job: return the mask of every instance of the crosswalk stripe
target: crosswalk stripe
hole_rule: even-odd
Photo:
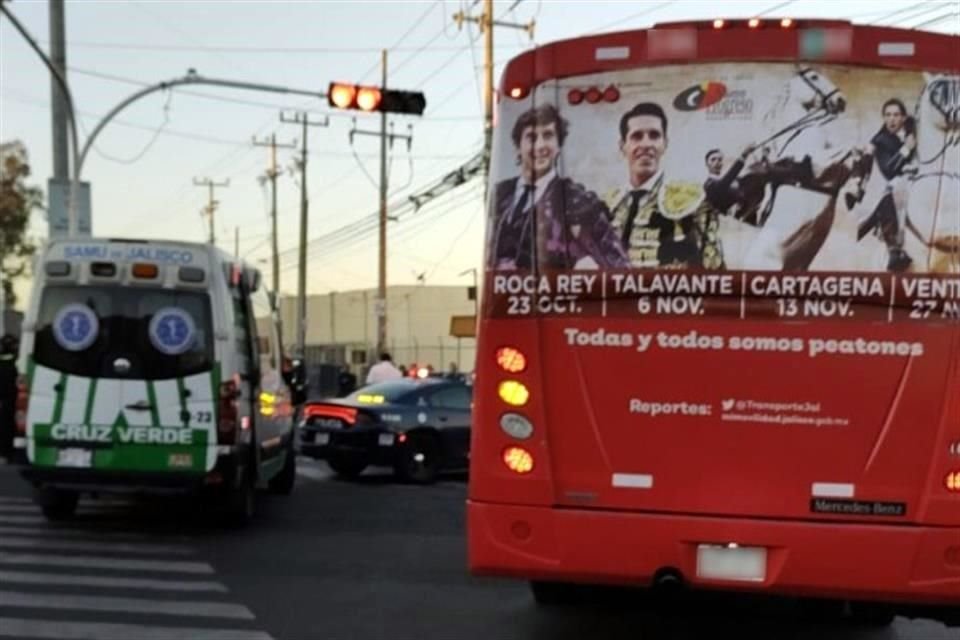
[[[219,582],[158,579],[109,577],[92,575],[74,575],[0,570],[0,583],[6,583],[41,585],[76,586],[184,592],[205,592],[228,593],[227,587]]]
[[[249,620],[255,619],[253,613],[245,606],[238,604],[207,601],[167,601],[144,598],[136,598],[33,593],[27,593],[8,591],[0,591],[0,607],[34,608],[47,609],[69,609],[74,610],[153,614]]]
[[[213,566],[203,562],[193,562],[158,560],[141,560],[103,556],[68,556],[49,554],[33,554],[11,553],[0,551],[0,565],[30,565],[72,567],[106,570],[126,570],[199,574],[214,574]]]
[[[7,496],[0,496],[0,504],[33,504],[33,500],[29,497]]]
[[[0,519],[0,523],[5,524],[38,524],[47,522],[45,518],[41,516],[31,516],[9,515],[5,515]]]
[[[53,551],[86,551],[151,555],[155,554],[188,555],[194,552],[190,548],[178,545],[172,545],[141,543],[120,543],[108,540],[84,542],[67,541],[47,539],[35,539],[23,537],[10,537],[0,535],[0,549],[43,549]]]
[[[37,513],[39,508],[35,505],[29,504],[22,504],[0,503],[0,514],[9,513]],[[4,516],[0,515],[0,519]]]
[[[96,623],[73,621],[47,621],[16,618],[0,618],[0,637],[10,637],[48,640],[129,640],[133,637],[137,640],[273,640],[272,636],[263,631],[232,629],[216,629],[154,626],[110,623]]]
[[[4,522],[0,519],[0,535],[40,537],[59,539],[90,539],[112,541],[162,541],[166,542],[185,541],[189,538],[182,535],[152,534],[141,534],[122,531],[102,531],[91,528],[39,527],[4,526]]]

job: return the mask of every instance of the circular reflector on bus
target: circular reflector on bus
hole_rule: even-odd
[[[529,473],[533,470],[534,464],[533,457],[528,451],[521,447],[509,447],[503,451],[502,458],[506,466],[512,471],[519,474],[525,474]]]
[[[500,347],[496,353],[496,360],[499,367],[503,370],[510,373],[518,373],[524,371],[527,365],[527,360],[524,354],[518,349],[511,347]]]
[[[528,439],[532,434],[534,429],[532,424],[525,416],[515,413],[504,413],[500,419],[500,426],[504,433],[511,437],[521,440]]]
[[[507,380],[500,383],[498,389],[498,393],[501,399],[507,404],[514,406],[522,406],[526,404],[529,399],[529,392],[526,386],[519,381]]]
[[[99,333],[99,322],[97,316],[91,308],[83,304],[73,303],[65,306],[57,313],[54,319],[52,330],[55,340],[63,349],[73,352],[84,351],[94,343]]]
[[[595,104],[599,102],[602,98],[602,94],[599,89],[595,87],[591,87],[585,94],[585,98],[588,103]]]
[[[148,332],[151,342],[155,348],[163,354],[172,356],[181,355],[192,348],[196,339],[196,328],[193,319],[187,312],[175,307],[164,307],[156,312],[150,322]]]
[[[583,101],[584,97],[584,93],[581,89],[574,88],[569,91],[567,97],[569,104],[574,105],[578,105]]]

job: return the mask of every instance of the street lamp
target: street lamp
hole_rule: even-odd
[[[79,147],[74,103],[66,80],[60,72],[18,20],[7,8],[5,2],[0,0],[0,12],[7,17],[46,65],[60,86],[66,100],[71,137],[72,170],[68,200],[68,236],[74,236],[77,231],[77,210],[79,197],[80,177]]]

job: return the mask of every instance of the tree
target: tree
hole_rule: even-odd
[[[9,307],[17,301],[13,288],[13,280],[25,275],[30,266],[32,257],[36,249],[27,232],[32,211],[42,208],[43,197],[41,188],[26,184],[30,171],[27,150],[20,141],[0,144],[0,265],[2,288],[0,295],[4,296]]]

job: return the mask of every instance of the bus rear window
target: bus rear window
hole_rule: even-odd
[[[69,286],[65,287],[47,287],[44,291],[37,320],[34,357],[37,364],[69,374],[87,377],[143,379],[153,380],[181,377],[212,370],[214,356],[210,302],[207,293],[134,288]]]

